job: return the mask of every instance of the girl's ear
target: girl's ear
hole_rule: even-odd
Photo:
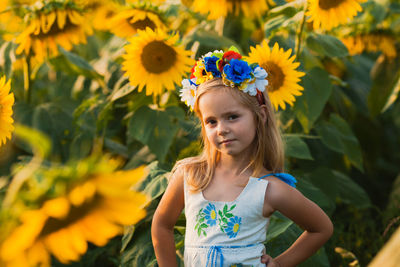
[[[267,119],[267,109],[266,105],[261,105],[260,108],[261,110],[260,111],[262,120],[264,124],[266,123]]]

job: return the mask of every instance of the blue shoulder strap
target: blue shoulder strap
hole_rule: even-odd
[[[269,176],[274,176],[278,178],[289,185],[295,188],[296,188],[295,182],[296,184],[297,182],[297,180],[292,175],[285,173],[272,173],[265,175],[257,179],[259,180]]]

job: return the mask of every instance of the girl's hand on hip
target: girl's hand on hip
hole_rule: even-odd
[[[279,263],[273,259],[270,255],[266,254],[263,254],[261,257],[261,263],[267,264],[265,265],[268,267],[281,267]]]

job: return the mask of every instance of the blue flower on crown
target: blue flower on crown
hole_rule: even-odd
[[[225,65],[223,70],[225,75],[227,76],[225,77],[236,85],[240,85],[241,84],[245,81],[252,78],[251,74],[252,70],[248,63],[246,61],[242,60],[235,59],[231,59],[229,63]]]
[[[230,218],[226,228],[225,231],[229,238],[235,238],[237,235],[240,229],[241,222],[241,218],[237,216],[235,216]]]
[[[213,56],[209,57],[204,57],[205,68],[207,72],[211,72],[214,78],[221,77],[221,74],[217,67],[216,62],[220,59],[216,56]]]
[[[205,219],[208,221],[206,223],[210,226],[216,225],[217,221],[217,213],[215,205],[209,203],[205,209],[203,211],[205,215]]]

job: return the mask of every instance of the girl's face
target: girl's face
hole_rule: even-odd
[[[216,89],[203,94],[199,100],[199,108],[208,141],[222,154],[233,156],[250,156],[253,148],[253,143],[256,133],[256,125],[254,116],[251,110],[236,100],[231,93],[221,90]]]

